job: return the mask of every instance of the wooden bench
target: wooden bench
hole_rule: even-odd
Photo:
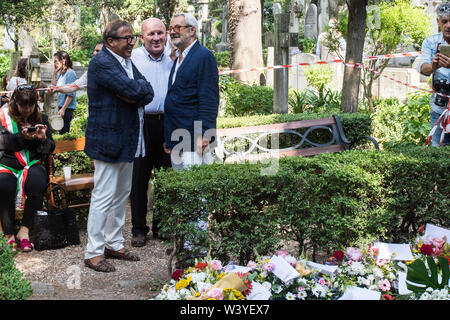
[[[312,156],[327,152],[340,152],[348,149],[350,142],[345,135],[340,119],[338,115],[334,115],[329,118],[315,119],[263,125],[244,127],[217,129],[217,145],[215,148],[215,153],[217,157],[227,163],[260,161],[269,158],[279,158],[289,156]],[[261,143],[266,138],[270,138],[276,142],[284,134],[294,135],[300,141],[295,141],[294,145],[282,148],[267,147]],[[317,130],[325,131],[325,136],[329,135],[329,141],[318,143],[310,140],[310,135]],[[377,141],[370,136],[366,136],[374,145],[377,150],[379,148]],[[229,150],[236,147],[238,144],[241,150]]]
[[[65,179],[64,175],[60,176],[55,176],[55,173],[53,157],[58,154],[63,152],[82,151],[84,150],[85,142],[85,138],[84,137],[73,140],[59,140],[55,141],[55,148],[53,152],[47,157],[47,167],[49,178],[49,182],[57,183],[61,185],[67,192],[73,191],[77,191],[89,189],[93,189],[94,184],[94,180],[93,173],[71,174],[71,178],[67,180]],[[89,206],[89,202],[85,203],[68,205],[73,208]],[[91,161],[92,169],[93,167],[93,162]]]

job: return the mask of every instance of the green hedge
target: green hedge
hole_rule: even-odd
[[[16,267],[13,259],[15,254],[7,244],[7,241],[0,231],[0,300],[25,300],[30,297],[33,291],[30,283]]]
[[[270,175],[261,174],[270,164],[235,164],[225,165],[215,164],[184,171],[162,170],[157,172],[154,184],[154,203],[156,211],[161,215],[163,232],[190,239],[198,232],[192,226],[192,221],[209,219],[209,234],[198,239],[197,251],[211,250],[211,255],[226,261],[230,259],[242,263],[255,258],[255,251],[261,254],[274,251],[286,240],[297,240],[300,245],[300,253],[313,248],[329,251],[356,243],[375,239],[396,242],[412,238],[419,226],[427,222],[448,226],[449,222],[448,202],[450,190],[446,173],[450,172],[450,148],[433,148],[415,147],[411,148],[398,148],[386,151],[353,150],[335,154],[327,153],[310,158],[304,157],[295,157],[279,160],[277,173]],[[183,258],[184,251],[178,256]]]

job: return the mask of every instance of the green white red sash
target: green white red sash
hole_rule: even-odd
[[[14,152],[14,154],[19,162],[24,168],[20,170],[6,166],[7,165],[0,164],[0,172],[8,173],[13,174],[17,178],[16,201],[16,208],[23,208],[26,198],[24,190],[25,183],[28,173],[29,168],[40,161],[38,160],[34,160],[30,161],[29,156],[29,151],[25,149],[20,151]],[[9,110],[6,106],[0,109],[0,120],[3,127],[11,133],[14,134],[18,133],[18,128],[17,124],[9,115]]]

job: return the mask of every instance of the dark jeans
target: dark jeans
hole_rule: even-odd
[[[70,124],[73,117],[73,115],[74,109],[66,109],[63,118],[64,124],[63,128],[59,131],[59,135],[60,134],[68,133],[70,130]],[[60,107],[59,110],[61,109]]]
[[[33,218],[37,210],[42,208],[44,194],[46,190],[48,177],[45,169],[42,165],[36,164],[29,169],[24,188],[26,197],[26,200],[23,213],[22,225],[31,229],[33,224]],[[0,173],[0,217],[3,229],[5,235],[11,235],[15,234],[15,204],[17,183],[17,179],[13,174],[7,173]]]
[[[166,168],[171,167],[170,155],[165,153],[163,147],[164,138],[163,129],[163,117],[154,115],[144,115],[144,133],[146,156],[137,158],[134,161],[133,168],[132,187],[130,195],[132,222],[132,232],[133,236],[141,234],[146,235],[150,229],[147,225],[146,220],[148,201],[147,195],[149,182],[151,175],[153,169]],[[158,225],[160,221],[157,216],[157,213],[153,212],[152,232],[156,236],[158,232]]]

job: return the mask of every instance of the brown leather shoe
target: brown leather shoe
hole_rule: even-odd
[[[107,258],[124,260],[131,261],[140,261],[140,257],[126,249],[123,252],[111,250],[112,249],[105,248],[104,253],[105,257]]]
[[[100,261],[95,265],[92,263],[90,259],[86,259],[84,260],[85,266],[86,266],[96,271],[103,272],[113,272],[115,271],[115,267],[109,263],[104,259]]]

